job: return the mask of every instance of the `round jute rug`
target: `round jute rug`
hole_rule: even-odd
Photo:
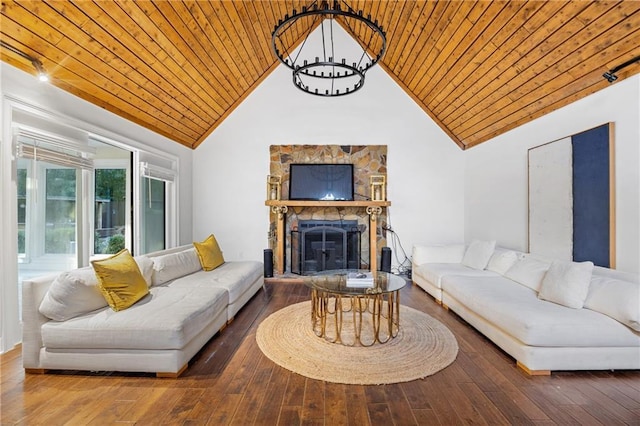
[[[441,323],[427,314],[405,306],[400,306],[400,332],[395,338],[384,344],[376,344],[370,347],[348,346],[328,342],[324,338],[316,336],[311,325],[310,302],[302,302],[282,309],[272,314],[259,325],[256,336],[257,343],[264,354],[274,362],[284,368],[309,378],[343,384],[371,385],[397,383],[411,381],[429,376],[445,368],[455,360],[458,350],[457,342],[453,334]],[[343,321],[348,322],[352,315],[345,313]],[[344,324],[345,332],[349,325]]]

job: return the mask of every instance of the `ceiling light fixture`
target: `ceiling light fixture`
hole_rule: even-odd
[[[606,80],[610,83],[614,82],[618,77],[615,73],[632,64],[640,61],[640,56],[638,56],[604,73],[603,76]]]
[[[343,1],[328,2],[316,0],[300,12],[294,8],[290,17],[287,13],[274,28],[272,35],[272,48],[277,58],[293,72],[293,82],[300,90],[314,95],[330,97],[350,94],[360,89],[364,84],[366,71],[380,61],[386,50],[386,35],[378,21],[372,21],[370,14],[365,17],[363,10],[355,11]],[[338,22],[356,38],[360,50],[342,46],[337,54],[334,38],[334,22]],[[298,39],[300,28],[306,29],[306,34],[299,48],[294,51],[289,51],[292,42]],[[366,45],[361,42],[366,40]],[[313,31],[314,36],[310,38]]]
[[[0,41],[0,46],[31,62],[36,70],[39,81],[44,82],[49,81],[49,77],[44,68],[42,62],[38,59],[1,40]]]

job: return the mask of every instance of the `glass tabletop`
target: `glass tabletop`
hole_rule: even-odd
[[[303,277],[303,282],[309,287],[316,290],[347,295],[359,295],[388,293],[398,291],[406,285],[406,279],[387,272],[348,269],[350,270],[330,270],[318,272],[313,275]]]

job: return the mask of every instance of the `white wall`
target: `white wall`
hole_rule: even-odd
[[[325,98],[303,93],[293,85],[290,71],[281,65],[196,149],[194,157],[194,238],[203,239],[210,233],[215,233],[227,259],[247,259],[262,260],[263,249],[267,247],[268,209],[264,204],[266,196],[266,178],[269,172],[269,145],[292,144],[388,145],[388,197],[392,204],[389,211],[391,223],[409,256],[414,243],[446,241],[459,241],[463,239],[464,196],[463,185],[463,153],[415,103],[377,66],[367,73],[365,85],[359,92],[338,98]]]
[[[608,122],[615,122],[616,249],[618,270],[640,273],[640,75],[613,84],[608,88],[569,105],[484,143],[465,152],[466,167],[465,178],[465,239],[469,241],[475,238],[486,239],[496,239],[499,245],[526,251],[528,242],[527,201],[527,149],[572,135]]]

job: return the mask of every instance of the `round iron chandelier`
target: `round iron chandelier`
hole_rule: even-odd
[[[343,1],[326,2],[316,0],[308,6],[303,7],[299,13],[295,8],[290,15],[286,14],[274,28],[272,35],[272,48],[279,61],[292,70],[294,85],[304,92],[319,96],[332,97],[354,93],[364,85],[366,71],[380,61],[386,50],[386,34],[377,20],[373,21],[370,15],[365,16],[363,10],[355,11]],[[361,49],[342,50],[336,46],[334,38],[334,23],[342,26],[344,30],[352,35]],[[290,51],[291,45],[302,36],[304,37],[297,50]],[[305,29],[306,33],[300,34],[300,28]]]

